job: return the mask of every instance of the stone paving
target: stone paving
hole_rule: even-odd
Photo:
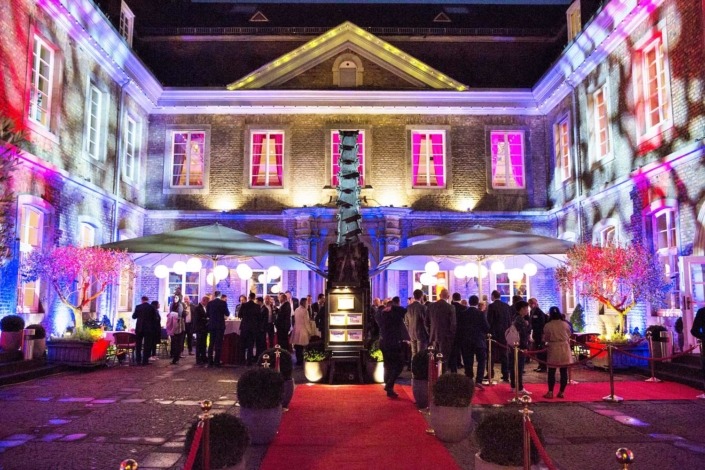
[[[0,469],[118,469],[122,459],[134,458],[144,470],[181,469],[185,460],[183,445],[187,428],[200,411],[198,402],[203,399],[214,400],[214,411],[238,414],[235,389],[238,376],[245,367],[208,369],[194,366],[193,357],[186,357],[179,366],[171,366],[168,360],[160,360],[148,366],[118,366],[87,372],[75,371],[0,388]],[[547,403],[534,405],[533,421],[543,429],[549,453],[561,469],[596,470],[618,468],[614,456],[616,449],[625,446],[634,451],[637,460],[632,469],[705,469],[705,400],[692,399],[684,401],[605,403]],[[473,469],[476,445],[469,439],[461,443],[446,446],[463,469]],[[257,469],[266,451],[265,446],[251,446],[246,457],[248,469]],[[581,369],[573,376],[578,380],[607,380],[607,373]],[[473,413],[477,421],[493,407],[474,406]],[[545,381],[545,375],[529,372],[526,379],[528,383]],[[294,376],[297,383],[305,382],[298,368]],[[409,373],[405,372],[402,380],[408,380]],[[386,399],[380,389],[380,400]]]

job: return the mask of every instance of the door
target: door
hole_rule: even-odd
[[[682,258],[683,284],[682,289],[683,301],[682,305],[685,339],[685,347],[687,348],[696,344],[696,339],[691,336],[690,332],[695,314],[699,309],[705,307],[705,256],[691,256]]]

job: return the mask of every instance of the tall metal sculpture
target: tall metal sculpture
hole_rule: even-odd
[[[359,236],[362,232],[360,224],[360,190],[359,179],[360,175],[358,170],[359,164],[357,140],[359,131],[340,131],[338,187],[337,185],[338,227],[337,244],[341,245],[355,241],[359,241]]]

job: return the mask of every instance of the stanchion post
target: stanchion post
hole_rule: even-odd
[[[518,362],[519,354],[519,343],[515,342],[513,346],[513,352],[514,362],[513,366],[514,376],[514,388],[515,396],[508,402],[513,403],[520,403],[519,392],[519,366]]]
[[[442,353],[438,353],[437,355],[436,353],[437,364],[437,368],[436,381],[443,373],[443,355]]]
[[[629,470],[630,464],[634,462],[634,455],[632,451],[627,448],[619,448],[616,452],[616,459],[620,466],[620,470]]]
[[[437,372],[436,361],[437,355],[436,355],[434,346],[428,346],[429,363],[429,367],[428,374],[429,372],[428,388],[429,386],[428,395],[429,403],[428,412],[430,416],[431,410],[431,405],[433,398],[433,386],[436,381],[437,375],[436,377]],[[426,429],[426,433],[431,435],[435,435],[435,430],[430,426]]]
[[[530,421],[530,414],[534,413],[529,409],[529,405],[532,401],[530,396],[524,394],[519,401],[525,406],[519,411],[523,416],[522,424],[523,434],[523,470],[530,470],[531,466],[531,439],[528,422]]]
[[[277,344],[275,347],[275,370],[280,373],[280,362],[281,350],[281,346]]]
[[[203,469],[210,470],[210,420],[212,416],[209,411],[212,409],[212,400],[204,400],[199,404],[203,413],[198,417],[203,421],[202,446],[202,457],[201,461]]]
[[[610,341],[607,344],[607,349],[609,368],[610,390],[610,395],[602,398],[604,401],[615,402],[620,402],[624,399],[615,395],[614,388],[614,377],[613,362],[612,358],[613,354],[613,345]]]
[[[705,392],[705,351],[703,347],[703,341],[699,339],[698,338],[697,343],[700,349],[701,361],[701,369],[703,377],[702,376],[703,382],[703,388],[704,392]],[[696,396],[699,399],[705,399],[705,393]]]
[[[137,470],[138,468],[138,462],[133,459],[126,459],[121,462],[120,466],[120,470]]]
[[[267,368],[271,367],[269,362],[270,356],[267,354],[263,354],[262,359],[262,367]]]
[[[487,337],[488,346],[487,349],[488,354],[487,357],[487,365],[486,369],[487,379],[483,379],[482,384],[492,386],[497,384],[497,382],[493,380],[493,375],[494,370],[493,370],[492,347],[492,335],[488,332]]]
[[[646,382],[650,382],[657,383],[662,381],[655,377],[655,364],[654,357],[653,340],[653,336],[651,331],[647,331],[646,336],[648,341],[650,362],[650,370],[651,374],[650,378],[645,380]]]

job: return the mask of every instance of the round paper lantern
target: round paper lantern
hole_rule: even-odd
[[[510,281],[515,282],[521,281],[523,279],[524,273],[521,269],[515,268],[508,270],[508,277]]]
[[[431,277],[429,273],[423,272],[425,273],[422,273],[419,280],[422,285],[430,285],[431,280],[430,282]]]
[[[221,280],[227,278],[229,274],[229,270],[227,266],[225,265],[217,265],[214,269],[213,271],[214,275],[217,280]]]
[[[490,268],[491,272],[495,274],[501,273],[505,271],[505,267],[504,263],[500,260],[499,260],[492,262]]]
[[[200,271],[202,267],[202,263],[200,259],[195,257],[193,257],[188,259],[186,263],[187,271],[188,272],[198,272]]]
[[[483,265],[480,266],[480,271],[479,273],[481,278],[485,279],[488,275],[488,269]]]
[[[421,290],[423,286],[422,285],[420,282],[414,282],[413,286],[414,290]]]
[[[434,261],[430,261],[425,264],[425,270],[429,275],[434,276],[439,272],[440,268],[438,263]]]
[[[166,278],[169,274],[169,270],[167,266],[162,264],[158,265],[154,268],[154,276],[160,279]]]
[[[479,269],[477,264],[475,263],[469,263],[465,264],[466,272],[467,277],[473,278],[478,277],[479,273]]]
[[[274,265],[267,270],[267,273],[272,281],[280,278],[282,274],[282,270],[278,266]]]
[[[206,278],[207,284],[214,286],[216,281],[213,272],[209,272],[211,273],[208,273]]]
[[[271,292],[277,294],[275,293],[279,293],[281,290],[281,286],[278,284],[276,284],[271,287]]]
[[[258,283],[262,284],[266,283],[267,280],[265,274],[263,273],[264,274],[259,274],[257,279],[258,281]]]
[[[186,273],[187,267],[185,262],[181,261],[178,261],[174,263],[172,270],[177,274],[178,274],[182,275]]]
[[[436,284],[442,287],[446,287],[447,285],[447,280],[444,278],[436,278],[437,282]]]
[[[459,265],[454,268],[454,276],[459,279],[463,279],[467,277],[467,269],[465,265]]]
[[[252,275],[252,270],[248,265],[244,264],[240,264],[236,267],[236,271],[239,277],[243,280],[250,279]]]
[[[534,263],[528,262],[530,263],[525,264],[523,270],[524,273],[528,276],[534,276],[537,272],[537,267]]]
[[[435,276],[429,275],[429,284],[430,286],[434,286],[438,285],[439,281],[437,277]]]

